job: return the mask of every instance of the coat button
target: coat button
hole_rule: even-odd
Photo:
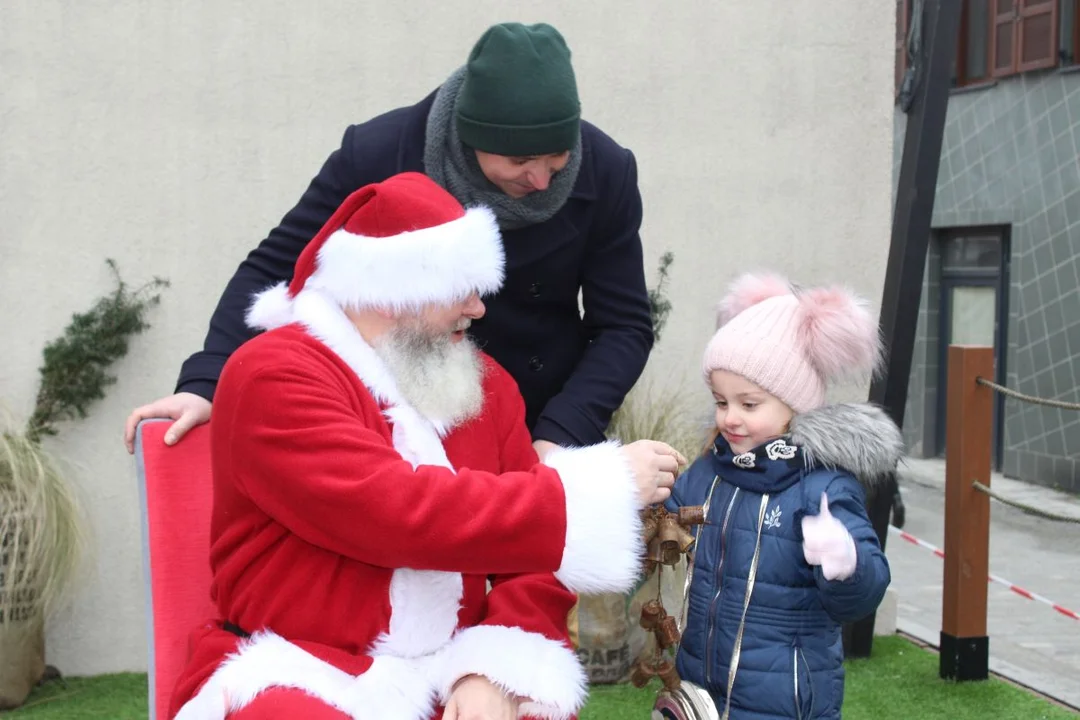
[[[529,361],[529,367],[532,371],[536,372],[542,370],[543,366],[542,360],[538,356],[533,356]]]
[[[534,298],[540,298],[542,286],[540,282],[535,282],[530,286],[529,291],[530,295]]]

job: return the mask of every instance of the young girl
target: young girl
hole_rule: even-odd
[[[894,470],[904,449],[899,430],[879,408],[864,404],[825,404],[826,385],[848,374],[870,374],[878,368],[882,354],[876,324],[862,300],[839,288],[796,289],[780,277],[747,275],[736,280],[720,307],[717,331],[705,350],[703,371],[716,403],[716,440],[677,482],[666,507],[705,505],[707,522],[698,529],[686,609],[686,623],[676,665],[681,678],[708,691],[721,719],[840,718],[844,680],[841,623],[864,618],[876,609],[891,579],[888,564],[864,509],[864,486],[881,481]]]

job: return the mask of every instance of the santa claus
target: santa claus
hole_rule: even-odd
[[[211,538],[212,592],[221,617],[194,632],[189,661],[173,696],[173,715],[181,720],[280,718],[422,720],[432,717],[572,717],[583,704],[587,681],[568,640],[566,618],[577,592],[621,591],[634,583],[640,566],[640,507],[666,498],[682,457],[666,444],[648,441],[556,450],[539,465],[524,420],[524,404],[510,375],[471,344],[465,330],[486,311],[480,297],[499,288],[504,276],[502,244],[493,214],[481,207],[467,210],[426,176],[409,172],[353,192],[299,257],[292,282],[269,288],[254,299],[247,322],[266,330],[231,356],[218,385],[211,424],[214,501]]]

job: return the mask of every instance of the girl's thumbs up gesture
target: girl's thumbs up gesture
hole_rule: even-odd
[[[830,514],[827,495],[823,492],[819,514],[815,516],[806,516],[802,519],[803,547],[805,559],[811,565],[820,565],[826,580],[845,580],[854,573],[856,565],[856,549],[852,536],[841,522]]]

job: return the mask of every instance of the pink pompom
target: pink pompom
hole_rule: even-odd
[[[807,357],[822,376],[830,382],[845,379],[862,379],[879,371],[882,363],[882,346],[876,318],[872,315],[866,302],[847,289],[839,287],[811,288],[798,293],[802,315],[799,325],[799,339]]]
[[[721,301],[717,309],[717,328],[721,327],[745,310],[765,300],[775,297],[792,294],[792,287],[786,279],[778,275],[769,273],[761,274],[748,273],[737,278],[731,285],[727,294]]]

